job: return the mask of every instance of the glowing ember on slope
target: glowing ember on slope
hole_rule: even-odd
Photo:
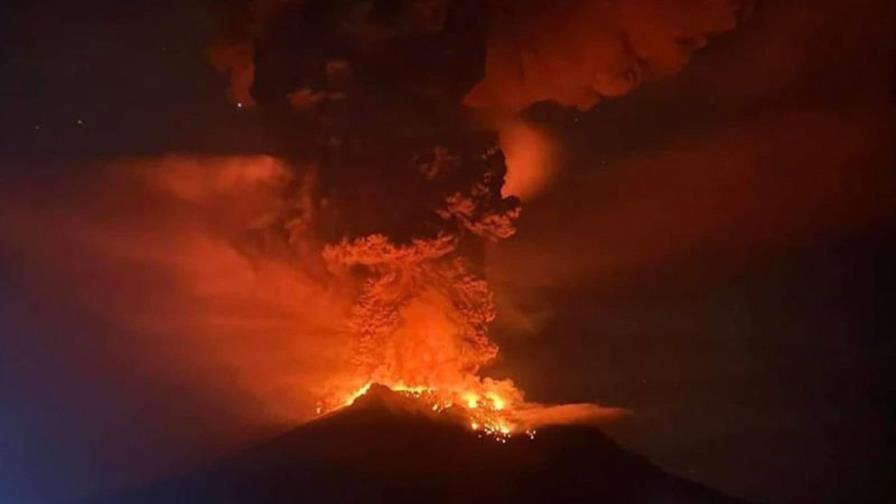
[[[319,416],[351,406],[368,395],[383,397],[382,391],[409,401],[397,403],[403,407],[432,418],[442,417],[450,421],[456,421],[483,436],[487,436],[502,442],[517,435],[526,435],[533,439],[539,427],[554,425],[596,425],[615,420],[630,414],[628,409],[605,407],[592,403],[579,403],[555,405],[547,405],[524,400],[521,392],[508,381],[496,381],[485,378],[466,389],[419,386],[410,386],[400,383],[390,386],[372,381],[341,394],[335,394],[320,402],[317,411]]]
[[[536,430],[523,428],[514,418],[514,411],[508,408],[508,402],[496,392],[490,391],[481,394],[473,391],[459,392],[446,392],[424,386],[407,386],[402,384],[386,387],[401,396],[420,402],[425,409],[432,412],[459,415],[470,429],[502,441],[511,436],[524,432],[533,438]],[[323,414],[350,406],[370,391],[374,383],[368,382],[347,395],[341,403],[329,407],[322,403],[318,409],[318,414]]]

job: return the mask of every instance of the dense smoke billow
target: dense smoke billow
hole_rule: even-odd
[[[359,379],[429,386],[441,385],[428,374],[441,374],[473,375],[496,356],[497,348],[488,340],[487,329],[494,316],[492,296],[482,274],[483,239],[496,240],[513,236],[520,205],[515,196],[531,196],[547,183],[556,145],[536,127],[522,123],[520,113],[542,100],[587,110],[602,98],[623,95],[644,81],[680,71],[693,51],[704,45],[708,36],[731,29],[748,8],[743,2],[582,1],[563,3],[454,0],[358,1],[311,1],[234,3],[221,38],[210,48],[211,61],[230,75],[232,99],[259,107],[284,137],[284,156],[307,163],[316,174],[311,212],[301,228],[319,238],[332,273],[356,278],[358,294],[350,325],[358,341],[355,360],[368,376]],[[302,130],[313,132],[311,140],[298,141]],[[422,316],[424,324],[410,331],[409,326]],[[272,229],[272,233],[292,234],[291,229]],[[276,225],[296,220],[286,214]],[[508,168],[500,145],[513,163]],[[421,340],[418,331],[433,333]]]
[[[555,142],[542,129],[521,122],[518,115],[534,104],[544,101],[587,110],[603,99],[622,96],[643,83],[676,74],[711,36],[730,30],[753,9],[751,0],[715,0],[711,2],[640,0],[550,2],[542,0],[511,1],[453,0],[353,1],[330,2],[273,0],[264,1],[230,0],[220,10],[224,28],[208,52],[212,63],[229,76],[231,100],[248,105],[260,100],[270,108],[319,109],[334,101],[354,102],[350,94],[368,94],[362,105],[343,113],[355,120],[351,128],[471,128],[470,121],[456,118],[461,102],[478,116],[477,121],[499,132],[501,147],[514,162],[509,166],[508,193],[525,198],[537,194],[549,181],[552,167],[558,163]],[[429,113],[442,114],[434,122]]]
[[[494,112],[517,113],[542,100],[585,109],[593,106],[602,98],[620,96],[646,81],[680,72],[694,51],[704,46],[710,36],[730,30],[753,8],[750,0],[715,0],[711,2],[640,0],[550,2],[546,0],[488,1],[428,0],[331,2],[275,0],[260,1],[232,0],[219,9],[225,28],[210,50],[212,62],[231,76],[231,96],[249,103],[255,75],[254,56],[258,43],[271,35],[270,27],[292,11],[301,11],[311,22],[341,20],[340,28],[367,51],[373,43],[388,43],[413,34],[438,33],[444,30],[451,11],[465,18],[468,30],[474,26],[488,26],[484,79],[477,83],[466,98],[467,104]],[[303,35],[311,45],[293,47],[296,52],[312,53],[320,50],[313,37],[327,38],[319,24],[312,35]],[[460,58],[476,57],[475,41],[466,48],[474,50]],[[418,65],[433,55],[420,51]]]
[[[468,104],[492,113],[513,114],[524,110],[533,104],[548,101],[587,111],[602,99],[622,96],[644,82],[673,75],[683,68],[694,51],[706,45],[708,37],[733,29],[740,18],[749,13],[751,2],[739,0],[716,0],[707,2],[646,0],[588,1],[556,2],[537,0],[520,2],[507,2],[499,8],[489,45],[485,77],[465,99]]]

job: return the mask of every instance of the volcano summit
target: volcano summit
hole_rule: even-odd
[[[473,430],[443,414],[437,417],[415,399],[376,384],[353,404],[201,471],[135,491],[100,500],[94,504],[143,503],[241,503],[346,502],[486,502],[741,503],[698,484],[668,474],[642,458],[625,451],[594,427],[572,426],[542,428],[535,436],[515,435],[501,442]]]

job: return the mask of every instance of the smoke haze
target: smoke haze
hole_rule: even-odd
[[[853,322],[881,302],[878,291],[857,282],[883,275],[883,265],[861,250],[834,264],[805,260],[831,253],[837,240],[883,232],[893,217],[893,6],[883,0],[761,3],[624,0],[609,2],[493,2],[492,20],[471,10],[484,26],[482,51],[433,70],[435,83],[413,81],[415,91],[440,106],[474,108],[486,137],[496,131],[510,165],[501,197],[518,196],[526,202],[515,237],[476,251],[461,247],[475,277],[490,280],[500,356],[488,374],[513,378],[535,400],[595,401],[631,407],[636,413],[619,431],[626,441],[672,469],[758,500],[859,499],[874,488],[871,456],[882,447],[878,366],[885,329]],[[147,29],[127,38],[136,7],[35,6],[25,20],[28,45],[67,63],[57,72],[30,66],[4,120],[4,152],[28,147],[41,155],[31,162],[4,161],[0,249],[3,260],[0,317],[5,323],[0,360],[0,486],[17,495],[68,496],[167,474],[311,415],[330,377],[357,363],[347,316],[363,287],[354,270],[333,276],[319,253],[324,245],[387,228],[418,237],[420,230],[444,229],[445,197],[468,190],[477,177],[450,171],[452,156],[437,156],[398,174],[397,156],[327,171],[303,163],[295,145],[318,141],[287,121],[265,126],[286,139],[258,148],[265,103],[253,91],[287,101],[287,94],[323,85],[330,107],[350,85],[327,81],[327,58],[301,53],[321,75],[299,87],[273,85],[265,73],[282,55],[258,52],[296,2],[234,2],[219,5],[224,20],[209,48],[208,24],[178,2],[163,3]],[[404,2],[428,9],[405,11],[383,31],[361,14],[352,34],[379,43],[426,35],[443,24],[437,8],[478,2]],[[404,95],[406,76],[371,51],[362,60],[394,77],[383,87],[418,116],[417,95]],[[421,326],[456,327],[417,301],[404,314]],[[812,297],[813,282],[794,274],[804,262],[834,301]],[[138,159],[101,161],[133,144],[154,146]],[[226,98],[254,111],[223,105],[207,122],[190,117]],[[339,120],[370,128],[380,108]],[[769,275],[768,284],[741,286],[737,278],[754,271]],[[227,84],[203,73],[202,55],[225,75]],[[620,412],[586,407],[571,412],[592,419]],[[451,218],[477,225],[458,198]],[[154,62],[163,49],[180,57],[173,67]],[[424,227],[406,224],[423,209],[434,216]],[[62,110],[70,131],[47,119]],[[67,166],[69,151],[90,159]],[[184,17],[175,27],[162,24],[169,14]],[[428,294],[420,299],[441,306],[445,298]],[[787,273],[768,272],[779,257]],[[77,125],[85,110],[96,115]],[[781,458],[768,461],[770,445]]]

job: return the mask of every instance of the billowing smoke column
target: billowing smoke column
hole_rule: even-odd
[[[503,191],[507,166],[499,143],[517,152],[539,142],[530,135],[497,135],[532,104],[546,100],[587,110],[603,98],[623,95],[645,80],[677,72],[710,34],[730,29],[746,7],[737,0],[504,1],[462,0],[282,0],[238,4],[236,18],[251,21],[231,28],[210,52],[214,64],[231,75],[231,98],[244,105],[257,104],[283,140],[283,156],[314,171],[303,190],[313,196],[300,212],[286,213],[264,232],[291,244],[317,242],[323,270],[353,290],[355,300],[346,325],[355,340],[353,376],[337,378],[326,410],[353,396],[351,391],[372,382],[439,395],[436,406],[462,402],[470,407],[497,410],[521,406],[522,396],[511,383],[478,378],[477,372],[499,352],[486,334],[495,314],[493,298],[481,272],[483,243],[512,237],[520,210],[519,199]]]
[[[352,377],[334,377],[333,390],[322,408],[340,404],[356,389],[374,381],[394,387],[423,388],[439,395],[444,402],[460,402],[465,393],[509,399],[518,395],[509,382],[481,381],[475,373],[497,355],[497,348],[487,337],[488,324],[496,317],[493,299],[481,271],[482,240],[496,241],[513,235],[519,210],[518,199],[501,195],[506,167],[492,132],[471,127],[470,113],[459,106],[465,94],[482,78],[490,9],[481,2],[314,2],[284,5],[264,28],[265,36],[255,41],[253,99],[284,137],[285,155],[297,164],[311,165],[316,173],[312,211],[283,217],[290,225],[280,228],[287,242],[300,243],[310,234],[319,240],[324,267],[336,280],[351,285],[356,299],[345,324],[355,340]]]

